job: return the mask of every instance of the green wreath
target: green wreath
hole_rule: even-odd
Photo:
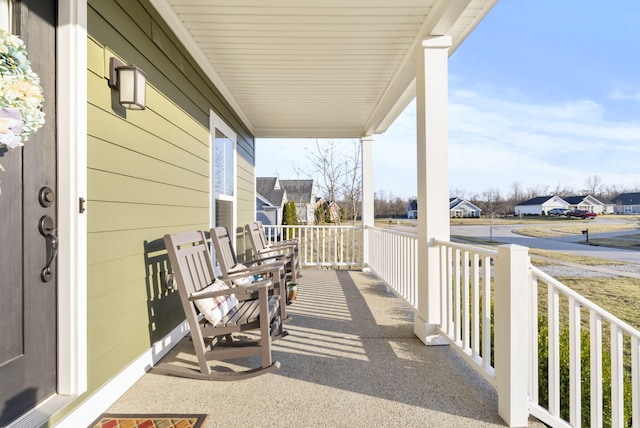
[[[15,148],[23,145],[29,138],[34,133],[45,123],[45,115],[42,109],[44,99],[39,77],[32,71],[30,63],[27,58],[27,52],[23,41],[17,36],[0,29],[0,148]]]

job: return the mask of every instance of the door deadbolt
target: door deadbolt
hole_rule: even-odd
[[[46,186],[40,189],[38,197],[41,206],[46,208],[51,206],[55,200],[55,194],[52,189]]]

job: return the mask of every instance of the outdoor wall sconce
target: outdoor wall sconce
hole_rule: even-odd
[[[126,65],[116,58],[111,56],[109,64],[109,86],[114,89],[119,90],[119,102],[124,108],[134,110],[144,110],[146,107],[146,73],[134,65]]]

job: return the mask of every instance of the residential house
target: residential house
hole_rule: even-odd
[[[315,218],[316,223],[323,223],[328,220],[332,223],[340,223],[341,219],[341,209],[339,205],[335,202],[328,203],[324,198],[316,198],[316,202],[314,206],[314,211],[316,214],[316,218],[321,206],[325,215],[324,219]]]
[[[299,180],[280,180],[281,187],[286,190],[288,201],[293,201],[296,206],[296,211],[299,224],[314,224],[315,220],[315,214],[314,209],[316,200],[313,189],[314,184],[312,179],[301,179]]]
[[[480,217],[481,213],[481,209],[469,201],[457,197],[449,199],[449,218],[467,218]],[[417,219],[418,209],[417,200],[415,200],[410,201],[407,207],[407,219]]]
[[[417,219],[418,212],[417,201],[417,200],[413,199],[415,200],[411,200],[407,206],[407,218],[410,219]]]
[[[584,210],[598,214],[607,214],[613,212],[613,203],[609,202],[609,203],[603,201],[591,195],[584,195],[580,196],[571,196],[562,198],[569,204],[569,210]]]
[[[611,201],[615,206],[614,210],[615,214],[640,214],[640,193],[636,192],[637,193],[625,193],[621,194],[615,198]]]
[[[288,202],[286,190],[282,188],[277,177],[256,177],[256,220],[260,221],[265,225],[282,225],[284,203]]]
[[[451,218],[479,218],[482,210],[474,204],[467,200],[456,197],[454,198],[450,198],[450,203],[449,214]]]
[[[299,224],[314,224],[315,219],[314,215],[315,201],[315,197],[313,193],[313,188],[314,184],[312,179],[296,180],[282,180],[275,177],[256,177],[256,215],[258,220],[263,221],[264,225],[273,224],[281,224],[284,204],[290,201],[294,202],[296,206],[296,211]]]
[[[161,241],[164,234],[223,225],[235,234],[237,253],[246,251],[242,225],[256,219],[255,143],[257,138],[360,138],[363,158],[363,230],[373,229],[373,138],[386,130],[415,97],[418,111],[438,113],[417,115],[417,166],[419,226],[416,248],[419,300],[414,318],[414,334],[426,344],[439,342],[439,311],[439,292],[435,282],[441,265],[429,243],[450,239],[446,199],[439,196],[448,191],[447,132],[447,60],[493,7],[497,0],[419,2],[404,0],[382,3],[343,2],[339,5],[313,0],[303,7],[291,0],[272,5],[238,7],[234,1],[184,3],[166,0],[61,0],[53,1],[0,1],[0,28],[21,36],[29,50],[29,59],[44,88],[46,124],[21,148],[3,152],[0,236],[1,308],[0,394],[2,426],[87,426],[188,333],[177,292],[168,287],[168,261]],[[510,425],[527,425],[527,406],[513,406],[500,403],[500,413]],[[313,192],[294,192],[282,182],[290,200],[314,206]],[[139,72],[131,95],[121,64],[137,66]],[[301,210],[305,220],[313,219],[313,212]]]
[[[560,197],[553,195],[545,196],[535,197],[520,203],[515,206],[515,215],[546,215],[550,209],[557,208],[569,208],[569,203]]]

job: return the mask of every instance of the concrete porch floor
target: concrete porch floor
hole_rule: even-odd
[[[109,409],[108,413],[188,413],[209,414],[206,427],[238,426],[243,427],[348,427],[392,426],[415,427],[483,427],[506,426],[497,413],[497,396],[494,389],[459,357],[450,346],[425,346],[413,335],[413,313],[410,307],[391,293],[375,275],[357,271],[305,270],[301,279],[297,300],[288,309],[294,320],[286,326],[291,335],[275,343],[274,359],[281,362],[281,368],[275,372],[247,380],[230,382],[199,381],[156,374],[152,370],[144,376]],[[187,336],[166,356],[165,360],[192,358],[193,349]],[[529,426],[545,426],[531,419]]]

